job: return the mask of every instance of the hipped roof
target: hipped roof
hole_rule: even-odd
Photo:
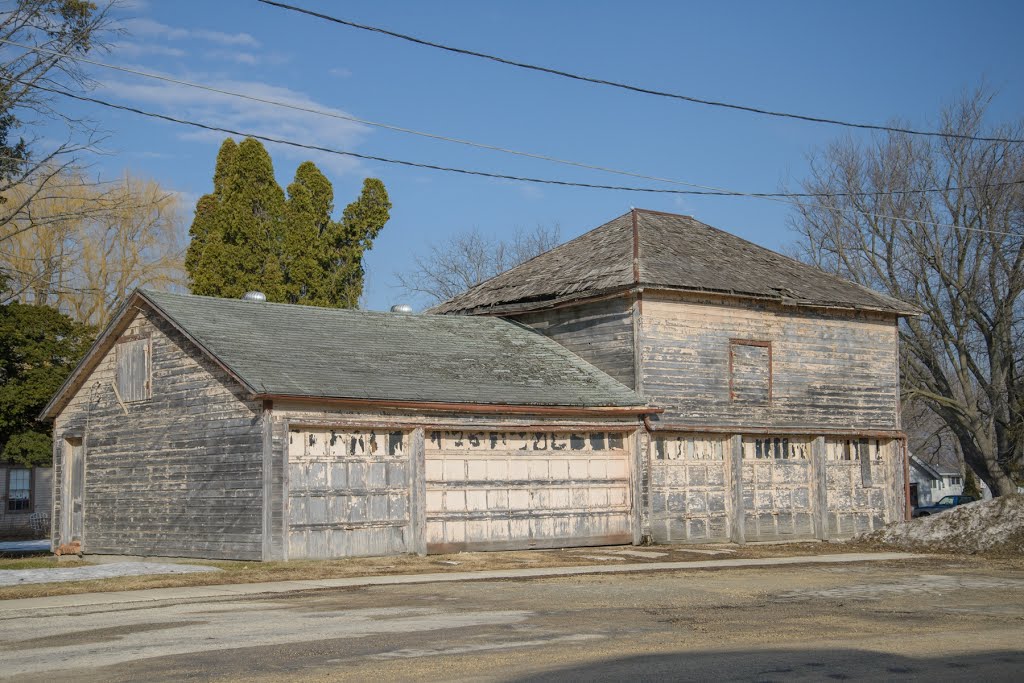
[[[788,304],[820,308],[871,310],[904,316],[919,312],[908,304],[800,262],[703,223],[689,216],[635,209],[591,231],[492,278],[430,310],[437,313],[496,314],[526,310],[638,287],[722,294],[748,298],[776,300]]]

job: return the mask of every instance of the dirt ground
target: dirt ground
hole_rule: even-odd
[[[940,556],[886,562],[661,572],[333,589],[255,598],[247,597],[123,607],[99,606],[0,620],[0,676],[29,681],[72,675],[76,681],[174,681],[191,679],[245,681],[318,680],[398,680],[501,681],[736,680],[764,682],[786,680],[959,680],[1018,681],[1024,665],[1024,567],[1008,568],[1005,560]],[[751,552],[780,551],[769,546],[753,548]]]
[[[525,551],[458,553],[450,555],[373,557],[331,560],[276,562],[227,562],[181,560],[188,563],[215,566],[223,571],[198,574],[137,576],[63,583],[38,584],[0,588],[0,600],[8,599],[156,588],[371,576],[471,571],[492,569],[653,563],[797,556],[892,549],[881,544],[866,542],[827,543],[817,542],[784,544],[716,544],[684,546],[623,546]],[[58,563],[52,556],[11,560],[0,559],[0,569],[82,566],[82,562]],[[993,557],[967,556],[960,558],[965,562],[995,563],[1008,569],[1024,568],[1024,557],[1015,555]]]
[[[186,563],[214,566],[223,571],[214,573],[175,575],[154,575],[64,583],[38,584],[0,588],[0,600],[8,599],[156,588],[368,576],[468,571],[494,569],[673,562],[810,555],[861,550],[841,544],[808,542],[787,544],[750,544],[746,545],[716,544],[693,546],[623,546],[526,551],[460,553],[451,555],[401,556],[331,560],[276,562],[246,562],[181,560]],[[82,566],[80,562],[58,563],[55,557],[0,559],[0,569]]]

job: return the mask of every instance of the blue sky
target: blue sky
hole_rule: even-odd
[[[983,79],[999,94],[990,112],[993,122],[1019,119],[1024,108],[1023,2],[532,2],[418,2],[293,0],[296,4],[351,20],[514,59],[701,97],[820,116],[881,123],[897,120],[932,129],[940,106]],[[836,127],[767,118],[580,83],[432,50],[244,0],[222,2],[137,0],[117,14],[126,32],[101,60],[390,124],[652,175],[752,192],[796,189],[805,172],[807,153],[840,135],[868,136]],[[397,287],[394,272],[411,267],[413,256],[452,234],[474,228],[499,237],[539,224],[560,224],[563,239],[572,238],[636,206],[687,214],[773,249],[791,243],[787,205],[753,199],[681,197],[532,185],[406,168],[268,145],[281,185],[287,185],[300,161],[312,158],[334,182],[337,210],[357,195],[364,176],[383,179],[395,208],[367,260],[366,307],[377,310],[407,299]],[[361,153],[504,173],[613,184],[652,184],[414,137],[342,121],[265,106],[95,68],[99,97],[175,116]],[[94,169],[108,177],[129,169],[179,191],[189,206],[211,188],[214,157],[223,136],[83,104],[68,105],[99,120],[110,135]]]

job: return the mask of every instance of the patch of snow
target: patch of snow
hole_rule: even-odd
[[[1024,495],[1013,494],[986,501],[980,501],[959,506],[938,514],[893,524],[877,531],[859,536],[859,539],[905,549],[941,551],[959,553],[979,553],[994,552],[1024,554]]]
[[[177,574],[216,571],[222,571],[215,567],[199,565],[153,563],[149,562],[123,562],[80,567],[9,570],[0,571],[0,586],[8,586],[41,583],[77,581],[157,574]]]

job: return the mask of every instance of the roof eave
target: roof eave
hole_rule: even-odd
[[[664,291],[719,295],[757,301],[767,301],[790,307],[820,310],[855,311],[872,312],[900,317],[919,316],[923,311],[907,304],[892,307],[876,306],[843,302],[816,302],[779,296],[771,296],[743,291],[681,286],[642,282],[638,284],[632,284],[598,290],[587,290],[566,295],[526,301],[501,302],[491,306],[478,306],[438,311],[441,305],[427,310],[442,315],[505,315],[527,313],[624,295],[639,291]]]
[[[253,398],[265,400],[326,403],[334,405],[351,405],[366,408],[382,408],[428,411],[490,413],[523,415],[574,416],[636,416],[648,414],[661,414],[664,409],[644,404],[633,405],[579,406],[540,404],[511,404],[438,401],[386,400],[379,399],[288,394],[274,392],[257,393]]]

